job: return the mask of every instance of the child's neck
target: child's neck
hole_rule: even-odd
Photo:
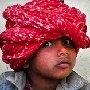
[[[34,74],[29,74],[28,72],[28,77],[31,85],[34,90],[56,90],[57,84],[58,84],[58,80],[46,78],[44,78]]]

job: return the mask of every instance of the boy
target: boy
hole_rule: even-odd
[[[16,72],[7,72],[2,74],[0,78],[1,82],[0,83],[0,90],[90,90],[90,86],[89,83],[72,70],[75,65],[76,59],[77,53],[78,55],[79,48],[89,48],[90,46],[90,40],[88,36],[86,34],[87,30],[86,25],[85,14],[81,13],[78,9],[74,8],[75,7],[72,8],[65,4],[60,2],[59,0],[34,0],[31,2],[27,2],[24,6],[18,5],[9,6],[3,13],[3,17],[7,20],[6,23],[6,31],[2,32],[0,35],[0,46],[2,50],[3,54],[2,55],[2,59],[5,63],[10,64],[10,67]]]

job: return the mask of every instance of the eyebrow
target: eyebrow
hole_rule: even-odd
[[[64,0],[61,0],[59,1],[64,3]]]

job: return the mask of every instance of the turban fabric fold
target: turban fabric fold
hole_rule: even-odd
[[[0,47],[2,50],[2,59],[5,63],[10,64],[10,67],[16,71],[20,70],[25,63],[28,62],[35,52],[39,49],[41,45],[47,41],[49,41],[57,39],[63,36],[66,36],[70,38],[73,40],[78,48],[89,48],[90,46],[90,40],[88,36],[86,34],[87,31],[86,18],[85,14],[80,11],[81,10],[74,8],[76,7],[70,7],[67,5],[63,3],[58,0],[34,0],[31,2],[29,2],[24,5],[16,4],[18,5],[8,6],[3,13],[3,16],[6,20],[6,30],[1,33],[0,36]]]

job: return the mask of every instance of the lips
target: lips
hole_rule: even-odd
[[[66,58],[60,58],[58,63],[56,65],[57,67],[62,68],[68,68],[70,65],[70,60]]]

